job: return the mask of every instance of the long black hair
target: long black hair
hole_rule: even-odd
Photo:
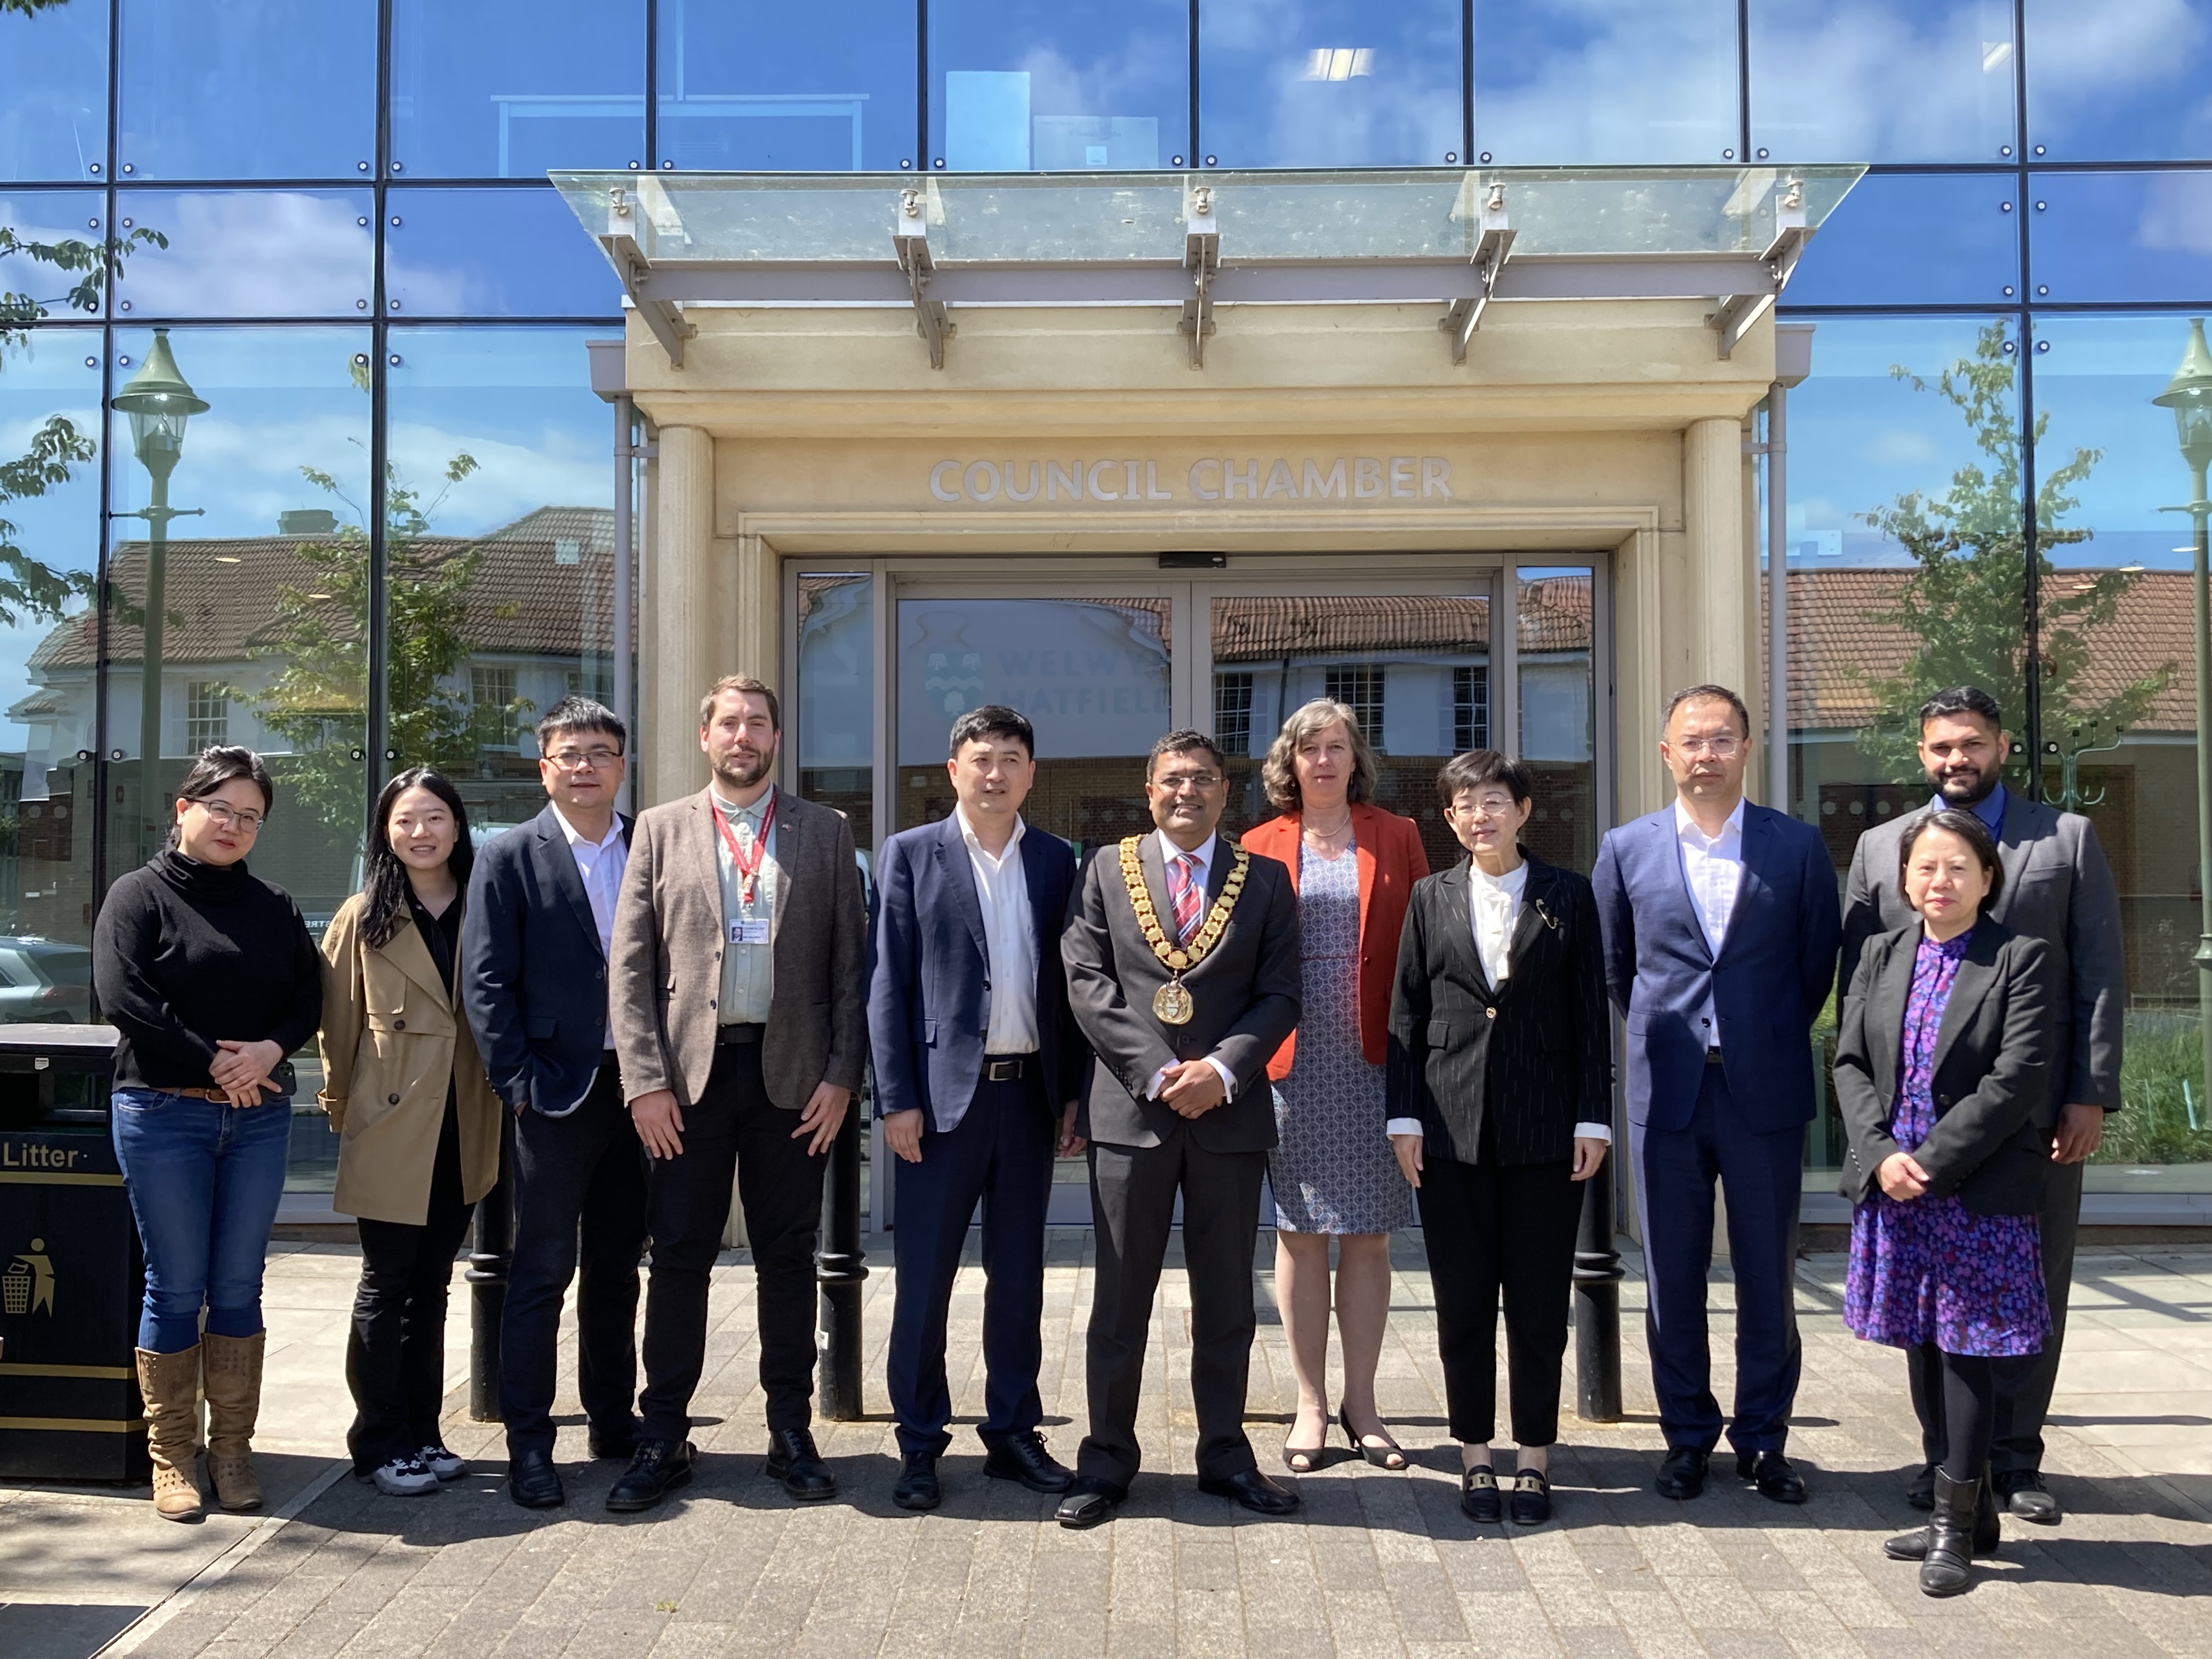
[[[386,783],[376,800],[364,864],[363,891],[367,898],[362,923],[362,936],[372,948],[382,948],[397,933],[405,915],[410,884],[408,867],[390,846],[390,817],[399,798],[411,789],[422,788],[439,799],[453,815],[458,836],[447,864],[462,891],[466,891],[473,863],[473,848],[466,809],[456,787],[446,776],[428,767],[416,767],[398,774]]]

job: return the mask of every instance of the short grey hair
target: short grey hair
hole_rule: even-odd
[[[1300,707],[1286,719],[1262,762],[1261,781],[1269,803],[1281,812],[1300,809],[1301,793],[1295,769],[1295,756],[1304,744],[1336,724],[1342,723],[1349,733],[1354,764],[1347,791],[1348,802],[1357,804],[1370,800],[1379,789],[1379,768],[1372,745],[1363,732],[1358,715],[1351,707],[1332,699],[1316,699]]]

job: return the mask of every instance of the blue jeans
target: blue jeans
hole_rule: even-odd
[[[146,1259],[146,1285],[137,1344],[157,1354],[182,1352],[198,1343],[203,1306],[209,1332],[246,1339],[262,1332],[261,1291],[265,1253],[284,1183],[292,1118],[289,1101],[245,1109],[150,1089],[123,1088],[112,1094],[112,1138]]]

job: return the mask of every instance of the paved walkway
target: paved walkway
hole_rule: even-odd
[[[1900,1492],[1916,1453],[1899,1359],[1840,1331],[1840,1256],[1800,1264],[1807,1367],[1792,1449],[1808,1469],[1814,1501],[1788,1510],[1723,1481],[1688,1505],[1651,1494],[1657,1449],[1632,1270],[1623,1335],[1630,1419],[1606,1429],[1571,1423],[1554,1461],[1559,1519],[1535,1532],[1474,1528],[1459,1517],[1419,1242],[1402,1237],[1381,1399],[1417,1466],[1394,1475],[1348,1457],[1298,1481],[1308,1507],[1295,1521],[1266,1523],[1194,1492],[1187,1376],[1187,1297],[1171,1278],[1156,1321],[1144,1432],[1152,1464],[1114,1525],[1085,1534],[1057,1528],[1048,1500],[983,1478],[972,1437],[946,1460],[947,1504],[917,1518],[889,1504],[894,1454],[879,1383],[890,1274],[869,1279],[870,1419],[821,1428],[844,1498],[800,1510],[763,1479],[748,1269],[735,1255],[717,1272],[716,1322],[701,1401],[702,1478],[655,1516],[615,1518],[599,1506],[615,1468],[572,1462],[567,1510],[526,1513],[503,1497],[496,1431],[458,1419],[448,1438],[482,1468],[433,1498],[383,1499],[333,1465],[348,1408],[337,1362],[353,1253],[333,1247],[277,1247],[271,1267],[270,1519],[163,1524],[139,1496],[0,1489],[0,1650],[13,1659],[86,1656],[133,1618],[110,1650],[164,1659],[399,1656],[890,1655],[893,1659],[1206,1656],[2212,1656],[2212,1250],[2086,1250],[2049,1462],[2069,1519],[2051,1531],[2008,1522],[2002,1558],[1966,1598],[1928,1602],[1878,1542],[1911,1519]],[[1078,1439],[1089,1234],[1057,1233],[1048,1300],[1048,1428],[1064,1455]],[[1264,1465],[1273,1468],[1294,1398],[1279,1328],[1264,1304],[1249,1419]],[[971,1273],[955,1303],[955,1364],[975,1352],[981,1284]],[[955,1381],[963,1409],[981,1403],[977,1373]],[[1715,1326],[1725,1349],[1727,1285],[1720,1275]],[[581,1454],[580,1427],[564,1435],[563,1457]]]

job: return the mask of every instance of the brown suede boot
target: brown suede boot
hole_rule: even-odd
[[[208,1471],[218,1503],[229,1512],[258,1510],[263,1501],[263,1492],[252,1468],[250,1443],[257,1420],[261,1387],[265,1333],[244,1339],[210,1334],[203,1334],[204,1390],[209,1408]]]
[[[136,1351],[137,1376],[143,1402],[152,1469],[153,1497],[157,1514],[173,1521],[192,1522],[204,1519],[203,1498],[194,1477],[194,1462],[198,1452],[196,1415],[201,1362],[200,1350],[197,1347],[164,1355],[141,1349]]]

